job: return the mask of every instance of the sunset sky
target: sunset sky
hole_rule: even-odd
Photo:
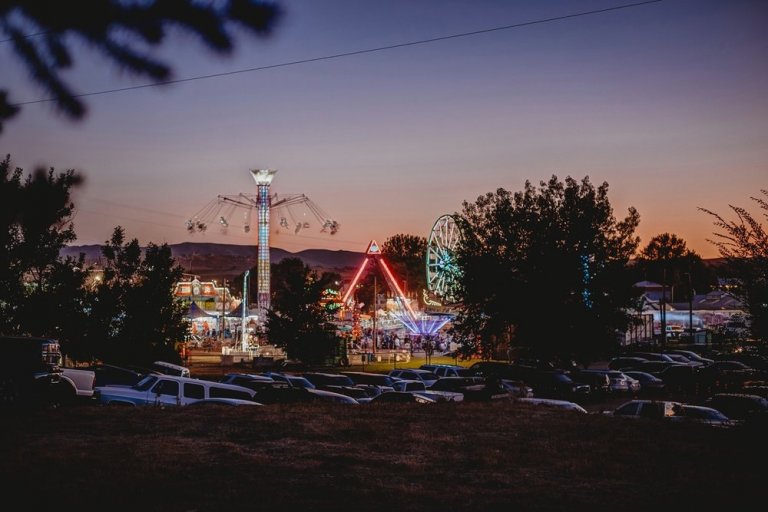
[[[272,246],[295,252],[309,248],[364,250],[371,238],[381,242],[398,232],[426,236],[439,215],[460,211],[462,202],[499,188],[519,191],[527,180],[589,176],[593,183],[607,182],[616,217],[623,217],[629,205],[639,209],[641,243],[662,232],[676,233],[703,257],[714,257],[712,218],[697,209],[702,206],[732,218],[727,205],[743,206],[757,213],[753,200],[768,183],[768,2],[761,0],[665,0],[635,7],[362,54],[85,98],[90,114],[81,122],[68,121],[48,103],[26,105],[0,136],[0,153],[28,171],[38,166],[81,170],[87,182],[75,195],[77,244],[103,243],[117,224],[142,243],[207,242],[255,245],[257,232],[231,228],[225,235],[214,224],[204,233],[188,234],[184,222],[221,194],[256,193],[249,168],[278,169],[271,190],[279,195],[303,193],[341,225],[337,235],[325,235],[314,221],[309,229],[273,231]],[[173,63],[176,78],[195,77],[336,55],[558,17],[633,3],[629,0],[403,0],[384,2],[349,0],[281,0],[284,15],[269,38],[237,37],[238,50],[230,57],[217,56],[189,35],[175,34],[159,52]],[[77,44],[76,67],[63,76],[79,94],[148,83],[116,69],[89,48]],[[5,43],[0,43],[0,86],[10,90],[10,101],[23,102],[45,98]]]

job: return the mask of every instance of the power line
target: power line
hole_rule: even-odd
[[[274,233],[282,245],[302,245],[302,241],[311,240],[317,240],[327,243],[347,245],[352,244],[362,247],[366,242],[340,239],[333,237],[322,237],[303,234],[299,235],[279,236],[285,233]],[[186,231],[182,226],[166,224],[149,220],[101,211],[97,211],[85,208],[77,208],[75,214],[80,213],[95,215],[101,217],[110,217],[121,220],[135,222],[144,225],[152,225],[165,228],[171,228],[177,231],[183,229]],[[146,211],[152,213],[183,218],[185,218],[177,214],[133,206],[126,205],[116,202],[92,198],[88,198],[91,200],[96,200],[139,211]],[[253,241],[253,236],[240,235],[232,232],[227,232],[220,235],[225,237]],[[297,237],[300,240],[290,240]]]
[[[230,76],[234,75],[324,61],[426,44],[512,29],[610,12],[662,2],[664,0],[647,0],[645,1],[547,18],[467,32],[377,47],[280,63],[231,71],[156,82],[73,95],[76,98],[108,94],[186,82]],[[19,106],[47,102],[56,101],[56,98],[47,98],[11,104],[15,106]]]

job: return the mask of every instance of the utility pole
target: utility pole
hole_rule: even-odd
[[[377,279],[374,271],[374,283],[373,306],[373,337],[372,335],[373,352],[374,356],[376,354],[377,344],[377,326],[376,322],[377,312]]]

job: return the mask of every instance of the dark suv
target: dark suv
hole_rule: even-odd
[[[63,389],[60,378],[62,371],[60,367],[62,357],[58,341],[52,339],[31,337],[0,337],[0,352],[4,355],[0,360],[0,406],[30,406],[54,404],[62,397]]]

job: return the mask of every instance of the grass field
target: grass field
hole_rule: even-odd
[[[667,511],[671,503],[695,510],[746,509],[750,504],[764,502],[765,461],[768,455],[764,432],[751,429],[716,429],[700,425],[639,421],[536,407],[505,400],[484,403],[390,404],[352,406],[321,403],[243,407],[140,409],[86,405],[28,413],[3,414],[0,418],[0,477],[4,502],[17,504],[8,510],[147,511],[434,511]],[[191,362],[193,375],[213,377],[233,368],[221,366],[217,355],[202,355]]]

